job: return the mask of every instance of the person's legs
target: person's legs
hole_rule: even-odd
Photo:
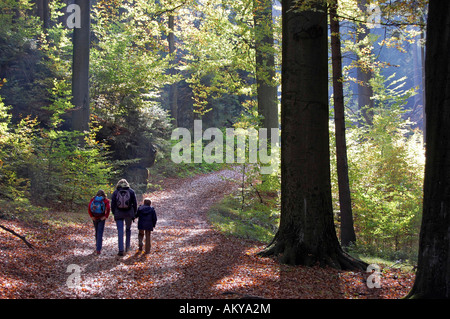
[[[130,249],[131,239],[131,232],[132,218],[125,218],[126,228],[126,236],[125,251],[128,251]]]
[[[123,237],[124,233],[123,229],[124,225],[124,220],[122,219],[118,219],[117,221],[116,219],[116,223],[118,234],[118,244],[119,254],[122,253],[123,255],[124,247]]]
[[[99,244],[97,244],[98,240],[98,220],[93,220],[93,223],[95,231],[95,240],[96,250],[98,251],[97,245]]]
[[[102,243],[104,230],[105,224],[105,220],[99,220],[98,222],[97,220],[96,235],[96,249],[99,254],[102,248]]]
[[[93,220],[93,223],[95,231],[95,241],[97,242],[98,225],[98,220]]]
[[[142,251],[143,247],[143,240],[145,231],[143,230],[139,230],[138,237],[138,241],[139,251]]]
[[[150,253],[151,245],[151,231],[149,230],[145,230],[145,254],[149,254]]]

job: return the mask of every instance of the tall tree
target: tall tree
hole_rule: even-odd
[[[340,211],[340,220],[341,224],[340,231],[341,245],[345,247],[356,242],[356,237],[353,224],[353,217],[351,203],[351,196],[349,183],[348,168],[346,138],[345,115],[342,67],[342,59],[341,48],[339,19],[337,15],[338,4],[338,0],[330,4],[329,10],[330,18],[331,46],[332,59],[333,81],[334,114],[335,120],[336,156]]]
[[[368,43],[370,31],[365,23],[361,23],[357,32],[357,40],[360,46],[358,56],[359,54],[359,64],[357,70],[358,92],[358,107],[361,114],[366,123],[370,125],[372,124],[373,110],[373,100],[371,99],[373,95],[373,90],[370,84],[370,80],[372,77],[372,73],[370,69],[370,66],[363,56],[368,54],[367,51],[362,49],[370,47],[370,43]],[[367,0],[357,0],[359,9],[362,11],[364,17],[366,17],[365,13],[367,12]]]
[[[316,1],[311,9],[303,9],[302,4],[306,1],[282,0],[282,35],[283,39],[282,54],[282,97],[281,120],[282,129],[281,148],[281,210],[280,227],[273,241],[262,255],[282,255],[281,262],[311,266],[318,264],[343,269],[365,268],[365,264],[347,255],[340,246],[335,230],[332,210],[328,121],[328,59],[327,18],[326,7],[323,1]]]
[[[74,108],[72,112],[72,121],[71,126],[73,130],[82,131],[87,131],[89,128],[90,106],[89,97],[89,66],[90,44],[90,22],[91,0],[76,0],[75,4],[79,6],[80,12],[78,17],[76,11],[74,12],[75,16],[75,19],[80,18],[80,27],[74,29],[73,40],[73,64],[72,87],[72,91]]]
[[[413,287],[408,296],[412,298],[450,298],[450,159],[450,39],[450,2],[446,0],[430,0],[427,26],[425,71],[426,119],[427,128],[426,145],[426,155],[423,208],[422,222],[420,235],[418,265],[415,282]]]
[[[272,7],[272,0],[253,0],[253,13],[255,29],[255,44],[257,91],[258,110],[259,115],[263,117],[262,127],[269,129],[279,127],[277,93],[277,86],[275,82],[275,68],[274,45]]]
[[[172,59],[170,63],[172,67],[169,71],[171,75],[176,75],[176,70],[175,65],[176,61],[175,38],[174,27],[175,29],[175,18],[173,13],[169,13],[168,24],[170,32],[169,31],[168,38],[169,52],[172,56]],[[173,125],[176,127],[178,126],[178,83],[174,82],[170,87],[169,92],[169,101],[172,120]]]
[[[49,0],[34,0],[36,13],[38,17],[42,20],[43,26],[44,29],[48,29],[50,24],[50,15]]]

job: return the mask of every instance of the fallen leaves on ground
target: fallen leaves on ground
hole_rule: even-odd
[[[368,288],[367,279],[370,273],[342,271],[329,268],[290,266],[280,264],[272,258],[260,257],[256,254],[264,248],[263,244],[222,235],[210,227],[206,219],[206,213],[211,204],[219,200],[236,186],[220,176],[233,177],[236,173],[231,170],[168,183],[169,188],[150,194],[158,215],[158,224],[152,235],[152,250],[148,256],[137,252],[137,230],[135,222],[132,229],[132,250],[123,257],[117,256],[117,229],[112,219],[108,220],[105,229],[102,254],[98,256],[94,253],[94,232],[91,222],[72,223],[62,227],[54,227],[48,224],[28,224],[16,221],[0,221],[6,226],[25,236],[37,249],[31,250],[16,237],[6,232],[0,233],[0,298],[6,299],[71,298],[191,299],[258,297],[276,299],[302,298],[306,299],[401,298],[408,293],[414,283],[414,273],[405,272],[400,269],[382,269],[380,276],[381,288]],[[78,273],[68,265],[77,265]]]

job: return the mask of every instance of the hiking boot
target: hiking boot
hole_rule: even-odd
[[[124,252],[123,251],[119,251],[118,256],[124,256]]]

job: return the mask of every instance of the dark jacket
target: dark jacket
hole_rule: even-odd
[[[138,218],[138,229],[141,230],[148,230],[153,231],[153,229],[156,225],[157,221],[157,216],[154,208],[150,206],[144,205],[140,205],[137,211],[136,217]]]
[[[114,216],[115,220],[119,219],[130,218],[134,218],[137,210],[137,201],[136,196],[134,190],[129,187],[123,187],[119,186],[114,192],[112,195],[111,204],[111,211]],[[128,209],[121,209],[118,207],[117,198],[117,193],[122,190],[128,190],[130,194],[129,204],[130,208]]]

